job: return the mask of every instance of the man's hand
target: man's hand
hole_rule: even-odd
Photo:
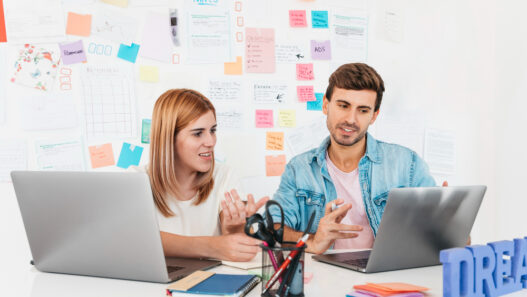
[[[313,238],[308,245],[308,252],[319,254],[323,253],[338,239],[346,239],[358,237],[358,234],[350,232],[348,231],[362,231],[362,226],[341,224],[341,220],[345,217],[348,211],[352,208],[351,204],[340,205],[344,203],[344,202],[341,198],[326,204],[324,217],[320,221],[317,230]],[[341,206],[332,212],[331,209],[333,204],[339,205]]]
[[[251,216],[253,214],[269,200],[269,197],[264,197],[255,202],[253,195],[249,193],[246,204],[242,201],[235,189],[225,193],[225,200],[221,201],[222,210],[220,214],[222,234],[230,234],[240,232],[242,232],[246,222],[246,218]]]

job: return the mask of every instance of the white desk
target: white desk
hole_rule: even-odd
[[[406,282],[431,288],[428,296],[442,296],[442,266],[437,266],[381,273],[365,274],[311,260],[311,254],[306,254],[306,271],[314,274],[313,278],[310,283],[305,285],[304,290],[306,297],[335,296],[343,297],[352,290],[353,285],[369,282]],[[117,297],[124,296],[128,297],[165,296],[166,284],[161,284],[80,276],[45,273],[39,272],[33,267],[28,267],[26,280],[29,291],[26,296],[37,297],[83,297],[102,296]],[[245,270],[224,266],[219,266],[212,271],[226,273],[246,273]],[[256,297],[261,295],[261,284],[250,292],[247,296]],[[195,296],[197,295],[180,294],[174,296]]]

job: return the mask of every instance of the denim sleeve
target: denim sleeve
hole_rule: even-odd
[[[414,152],[413,153],[413,163],[412,161],[413,167],[413,173],[411,183],[411,187],[429,187],[436,186],[436,182],[430,173],[429,168],[425,161]]]
[[[272,198],[282,206],[284,213],[284,224],[289,227],[296,230],[300,221],[300,217],[298,199],[296,199],[296,194],[297,188],[295,180],[295,174],[294,167],[289,163],[286,167],[284,172],[281,177],[281,181],[278,189]],[[272,207],[269,209],[274,223],[280,222],[280,213],[278,207]]]

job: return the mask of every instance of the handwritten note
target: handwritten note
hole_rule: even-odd
[[[307,43],[302,43],[284,43],[276,44],[275,48],[276,60],[277,63],[297,63],[302,62],[307,59],[307,54],[309,51]]]
[[[69,170],[80,171],[84,170],[84,155],[81,141],[76,139],[69,139],[65,140],[42,140],[36,142],[36,150],[35,152],[39,170],[63,170],[61,171]]]
[[[239,129],[243,128],[243,118],[244,112],[238,107],[217,107],[216,112],[217,123],[218,127],[221,131],[226,130],[234,130],[239,131]]]
[[[267,132],[266,135],[266,150],[276,150],[280,151],[284,150],[284,132]]]
[[[84,15],[71,12],[68,12],[67,21],[66,34],[70,35],[74,35],[87,37],[90,36],[91,30],[92,15],[88,14]]]
[[[265,156],[266,168],[266,176],[281,176],[285,169],[286,161],[286,156],[284,155],[278,155],[274,156],[272,155],[268,155],[270,156]]]
[[[225,62],[224,65],[224,74],[227,75],[242,75],[243,64],[242,63],[242,58],[241,56],[237,56],[236,58],[236,62]]]
[[[80,40],[75,42],[66,44],[59,44],[63,64],[66,65],[78,63],[82,63],[87,61],[86,53],[84,49],[82,40]]]
[[[256,110],[255,113],[255,124],[256,128],[271,128],[274,126],[273,115],[273,110]]]
[[[328,11],[311,11],[312,23],[312,28],[328,28]]]
[[[314,75],[313,64],[311,63],[307,64],[296,64],[296,76],[297,80],[314,80]]]
[[[151,123],[151,119],[143,119],[142,122],[141,143],[150,143],[150,139]]]
[[[284,103],[286,98],[287,92],[287,88],[288,88],[286,83],[254,83],[254,99],[255,103],[269,104]]]
[[[89,146],[88,148],[90,156],[91,164],[92,168],[98,168],[107,166],[111,166],[115,164],[112,146],[111,142],[106,144],[95,146]]]
[[[331,58],[331,51],[330,42],[329,40],[323,41],[319,41],[311,40],[311,56],[313,60],[330,60]]]
[[[274,29],[252,28],[246,28],[246,45],[245,49],[246,59],[246,73],[275,73],[275,34]]]
[[[296,125],[296,111],[294,110],[279,110],[278,118],[279,126],[282,127],[295,127]]]
[[[135,63],[140,46],[140,45],[133,43],[129,46],[122,44],[120,44],[119,50],[117,56],[117,57],[130,62]]]
[[[140,66],[140,79],[141,81],[150,82],[154,82],[154,83],[159,81],[159,68],[156,66]]]
[[[306,12],[305,10],[289,10],[289,21],[290,27],[307,27]]]
[[[297,86],[297,96],[299,101],[302,102],[315,101],[316,99],[314,93],[314,87],[312,86]]]
[[[209,97],[214,103],[218,102],[233,101],[241,101],[242,97],[242,82],[238,80],[216,79],[210,79],[209,82],[208,93]]]
[[[124,142],[121,150],[119,158],[116,166],[121,168],[126,169],[130,166],[135,165],[135,166],[139,165],[139,164],[143,150],[143,147],[133,145],[129,143]]]
[[[307,102],[307,110],[322,110],[323,98],[324,93],[315,93],[315,96],[316,100],[314,101]]]

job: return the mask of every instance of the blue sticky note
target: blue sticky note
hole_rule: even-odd
[[[323,98],[324,93],[315,93],[315,96],[316,100],[314,101],[307,101],[307,110],[322,110]]]
[[[123,168],[126,169],[130,166],[135,165],[139,165],[139,164],[143,150],[143,147],[132,145],[128,143],[124,142],[122,147],[117,165],[117,167]]]
[[[131,46],[123,45],[125,44],[120,44],[119,50],[117,56],[117,57],[130,62],[135,63],[138,53],[140,46],[140,45],[133,43],[132,42]]]
[[[328,28],[328,11],[311,11],[312,23],[312,28]]]
[[[142,122],[142,127],[141,142],[144,143],[150,143],[150,137],[151,123],[151,119],[143,119]]]

